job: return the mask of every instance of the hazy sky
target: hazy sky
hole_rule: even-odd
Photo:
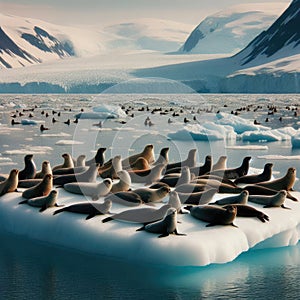
[[[276,2],[273,0],[257,0],[253,1],[245,0],[0,0],[0,13],[7,13],[24,16],[42,19],[51,22],[63,24],[83,24],[112,24],[117,22],[129,20],[133,18],[139,18],[146,17],[167,19],[196,25],[206,16],[213,13],[235,4],[249,3],[255,7],[255,3]],[[292,0],[281,0],[280,2],[290,3]]]

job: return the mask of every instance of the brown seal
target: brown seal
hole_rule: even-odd
[[[127,206],[138,206],[142,204],[143,202],[141,197],[137,194],[131,191],[128,191],[124,192],[119,192],[112,194],[108,195],[105,199],[106,200],[110,200],[114,203],[116,203]]]
[[[105,178],[117,179],[118,177],[117,173],[122,170],[121,156],[119,155],[118,155],[113,158],[109,167],[105,167],[105,165],[99,168],[99,173],[100,177]]]
[[[169,208],[166,213],[165,217],[161,220],[156,222],[145,225],[137,230],[138,231],[144,230],[148,232],[160,234],[158,237],[160,238],[169,236],[169,234],[173,234],[183,236],[186,234],[182,234],[178,233],[177,228],[177,210],[174,208]]]
[[[272,173],[273,164],[272,163],[269,163],[265,164],[263,172],[261,174],[257,174],[249,175],[242,176],[238,178],[233,182],[236,184],[241,184],[239,183],[246,184],[254,184],[262,182],[268,181],[271,179]]]
[[[235,227],[237,227],[237,226],[233,224],[233,222],[237,214],[237,210],[236,206],[232,205],[227,205],[226,209],[219,206],[209,205],[205,205],[201,206],[191,206],[183,207],[186,209],[190,211],[191,215],[195,218],[208,223],[206,227],[218,225],[231,225]]]
[[[140,157],[141,157],[145,158],[148,162],[150,164],[154,162],[154,154],[153,152],[154,146],[151,144],[145,146],[144,150],[140,153],[130,156],[122,161],[122,164],[123,168],[128,168]]]
[[[110,192],[113,193],[125,191],[128,191],[130,188],[131,182],[131,178],[127,171],[126,170],[122,170],[117,173],[119,180],[118,182],[113,184]]]
[[[46,174],[52,174],[52,170],[50,164],[50,162],[48,161],[43,161],[42,166],[42,167],[41,171],[37,172],[35,176],[35,179],[43,179]]]
[[[19,202],[19,204],[24,204],[26,203],[31,206],[35,207],[39,207],[42,208],[38,211],[42,212],[48,208],[51,207],[57,207],[61,206],[57,204],[57,200],[58,192],[57,190],[52,190],[47,196],[43,196],[29,199]]]
[[[166,196],[167,196],[170,191],[170,188],[164,186],[158,189],[142,188],[141,188],[133,190],[134,193],[138,194],[145,203],[154,202],[159,202]]]
[[[269,217],[267,215],[251,206],[243,204],[235,204],[235,206],[237,209],[237,216],[242,217],[255,217],[259,219],[260,221],[264,223],[264,222],[269,221]],[[228,205],[224,206],[222,207],[226,209]]]
[[[47,196],[50,192],[53,187],[53,176],[50,174],[46,174],[41,182],[35,186],[32,187],[26,190],[22,193],[22,197],[27,199],[39,197],[43,196]]]
[[[287,191],[283,190],[282,190],[277,193],[277,194],[270,196],[252,195],[248,197],[248,201],[251,202],[259,204],[264,205],[264,207],[279,207],[286,208],[284,205],[287,195]]]
[[[176,185],[185,184],[189,183],[191,179],[191,175],[189,167],[186,167],[186,166],[182,168],[182,172],[181,173],[177,175],[178,174],[164,176],[159,182],[161,182],[165,183],[171,187],[175,187]]]
[[[279,191],[280,190],[292,191],[293,190],[293,186],[295,182],[296,178],[296,170],[294,167],[290,167],[292,168],[289,168],[285,176],[282,177],[271,181],[263,182],[258,183],[257,185],[272,189]]]
[[[188,154],[188,157],[183,161],[174,163],[170,163],[166,165],[166,170],[177,168],[185,166],[190,167],[190,168],[196,166],[196,155],[197,149],[191,149]]]
[[[153,163],[153,165],[164,164],[164,165],[168,164],[169,160],[169,156],[168,155],[169,151],[169,147],[165,147],[167,148],[162,148],[159,155],[158,159]]]
[[[167,211],[171,206],[169,204],[165,204],[167,205],[163,205],[160,209],[150,207],[146,207],[126,210],[112,216],[106,218],[101,221],[104,223],[114,220],[129,222],[136,223],[141,223],[146,224],[155,222],[162,219],[165,215]]]
[[[110,210],[112,206],[112,202],[109,200],[105,200],[104,203],[94,203],[96,202],[91,203],[87,202],[81,203],[77,203],[63,208],[55,211],[52,215],[55,215],[62,212],[68,212],[82,214],[87,214],[86,220],[90,219],[98,215],[103,215],[109,213]]]
[[[212,171],[219,170],[221,169],[222,170],[226,169],[227,157],[228,156],[220,156],[218,161],[212,166]]]
[[[211,203],[214,205],[218,205],[239,204],[247,204],[249,195],[249,193],[246,189],[239,194],[239,195],[227,197],[216,201],[217,202]]]
[[[135,171],[128,171],[129,174],[131,178],[131,181],[135,183],[141,183],[150,184],[157,181],[161,178],[163,169],[164,169],[164,164],[159,164],[155,166],[152,169]]]
[[[244,158],[242,163],[240,167],[228,169],[222,169],[211,171],[209,174],[215,175],[229,179],[236,179],[242,176],[248,175],[247,174],[249,170],[251,157],[248,156]]]
[[[52,172],[53,172],[57,169],[66,168],[73,168],[74,166],[73,160],[71,155],[68,153],[64,153],[62,156],[64,160],[63,164],[57,165],[52,168]]]
[[[208,203],[212,200],[213,196],[217,193],[217,189],[213,188],[212,188],[205,190],[205,191],[193,193],[182,193],[178,192],[178,195],[180,199],[181,203],[185,204],[198,205],[203,205]]]
[[[144,171],[145,170],[149,170],[151,168],[147,160],[143,157],[139,157],[135,162],[131,164],[131,165],[128,169],[128,170],[132,170],[135,171],[140,170]]]
[[[7,193],[16,191],[18,184],[18,175],[19,171],[16,169],[12,169],[10,172],[9,176],[7,179],[0,183],[0,196],[2,196]]]

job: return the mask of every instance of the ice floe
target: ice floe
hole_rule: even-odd
[[[0,228],[5,231],[62,247],[66,247],[93,254],[112,257],[119,259],[158,265],[181,266],[203,266],[211,264],[230,262],[244,252],[254,249],[268,248],[295,245],[299,239],[300,209],[299,203],[290,200],[286,200],[290,210],[279,208],[264,208],[256,203],[252,206],[262,211],[270,217],[270,222],[263,223],[256,218],[249,218],[237,217],[234,222],[238,227],[222,226],[206,227],[206,223],[198,220],[187,214],[177,216],[180,222],[177,226],[178,232],[186,234],[188,236],[179,236],[173,235],[163,238],[158,238],[158,234],[135,231],[142,225],[117,221],[105,223],[100,222],[107,216],[99,216],[86,221],[84,216],[66,212],[53,216],[53,212],[58,208],[50,208],[40,214],[36,208],[17,204],[22,200],[21,193],[10,193],[1,197],[0,206]],[[58,202],[65,205],[78,202],[88,201],[85,197],[68,193],[60,188]],[[113,204],[111,212],[115,213],[130,208],[119,205]],[[212,201],[216,200],[222,196],[218,194]],[[296,197],[300,198],[300,193],[293,193]],[[155,204],[159,207],[162,204]]]
[[[37,146],[25,145],[21,148],[23,149],[19,149],[7,150],[5,151],[1,154],[8,155],[18,155],[35,154],[48,154],[51,150],[52,152],[53,148],[48,146]]]
[[[84,144],[84,142],[73,140],[60,140],[55,143],[57,145],[75,145]]]

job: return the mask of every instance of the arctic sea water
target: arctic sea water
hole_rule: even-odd
[[[218,110],[227,113],[234,109],[248,105],[259,106],[276,105],[282,108],[278,115],[268,116],[266,110],[259,110],[254,113],[241,112],[241,116],[250,120],[257,119],[262,125],[269,126],[273,129],[287,127],[299,128],[299,119],[284,107],[300,104],[300,95],[171,95],[101,95],[97,96],[85,95],[1,95],[2,113],[0,121],[4,126],[0,134],[1,139],[0,150],[0,173],[6,173],[13,167],[22,168],[24,153],[29,149],[33,151],[38,169],[46,155],[53,164],[61,162],[60,155],[64,152],[72,152],[75,156],[85,150],[86,154],[92,156],[95,149],[101,145],[109,147],[107,158],[113,155],[117,148],[127,154],[125,150],[137,151],[146,143],[154,143],[156,156],[160,148],[170,146],[170,159],[174,160],[185,157],[188,149],[195,147],[199,150],[199,163],[203,161],[205,155],[213,153],[214,157],[224,154],[228,155],[228,166],[238,166],[245,155],[254,157],[250,166],[260,170],[266,161],[272,160],[277,176],[283,175],[288,167],[293,166],[300,172],[300,150],[291,147],[291,140],[285,139],[270,143],[260,140],[251,143],[234,139],[226,141],[195,141],[190,138],[178,141],[172,140],[168,137],[168,133],[177,131],[183,128],[183,118],[177,118],[174,125],[168,127],[165,116],[149,115],[154,124],[151,129],[143,127],[146,113],[139,112],[122,127],[113,120],[106,120],[101,131],[92,125],[100,120],[82,120],[80,126],[73,124],[69,126],[63,123],[67,118],[74,119],[74,114],[79,113],[81,108],[86,111],[103,103],[138,107],[149,106],[183,107],[185,114],[192,120],[192,110],[196,114],[199,125],[204,117],[210,120]],[[300,292],[298,283],[300,278],[300,245],[278,249],[250,251],[241,255],[232,262],[220,265],[212,265],[204,267],[178,267],[156,266],[129,262],[89,255],[1,232],[0,263],[0,299],[152,299],[156,297],[170,299],[251,299],[266,298],[298,299]],[[50,127],[48,138],[39,133],[39,126],[10,126],[10,112],[23,107],[32,107],[35,103],[41,110],[35,113],[37,122],[46,120],[45,126]],[[45,120],[40,114],[42,108],[46,111],[59,110],[63,112],[60,121],[52,125],[51,118]],[[79,141],[77,145],[68,145],[67,139]],[[79,144],[88,134],[89,140],[84,144]],[[299,180],[296,185],[296,190],[300,191]],[[278,121],[279,115],[283,115],[283,121]],[[267,116],[270,120],[269,124],[264,123]],[[237,150],[238,145],[246,148]],[[138,124],[140,131],[134,130]],[[213,112],[203,114],[205,110]],[[201,112],[195,112],[200,108]]]

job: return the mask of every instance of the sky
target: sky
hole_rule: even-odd
[[[0,0],[0,12],[40,19],[58,24],[72,25],[77,24],[88,24],[92,25],[99,24],[113,24],[138,18],[157,18],[171,20],[196,25],[209,15],[232,5],[247,3],[255,5],[255,3],[275,2],[277,0],[257,0],[253,1],[245,0]],[[290,3],[292,0],[281,0],[280,2]]]

